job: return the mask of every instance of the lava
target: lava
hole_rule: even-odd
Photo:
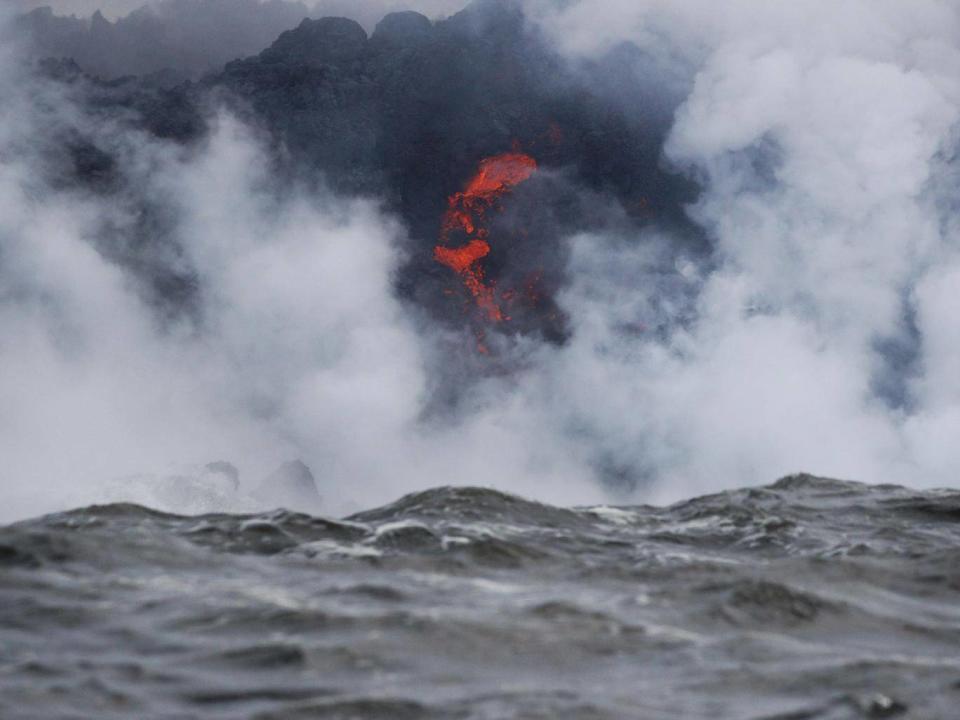
[[[460,274],[466,271],[481,258],[489,254],[490,248],[488,243],[480,239],[473,239],[467,245],[454,249],[439,246],[435,247],[435,258],[440,262],[450,267]]]
[[[515,186],[529,179],[538,167],[535,159],[517,150],[486,158],[480,162],[477,173],[470,180],[463,191],[454,194],[448,200],[448,208],[443,219],[440,244],[434,248],[434,258],[458,274],[482,311],[489,320],[498,322],[509,320],[498,303],[493,282],[487,282],[480,260],[491,252],[487,230],[483,225],[485,215],[506,194]],[[450,247],[450,234],[461,231],[468,237],[465,245]]]

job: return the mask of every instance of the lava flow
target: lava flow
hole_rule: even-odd
[[[442,226],[441,243],[434,248],[434,259],[455,271],[462,279],[466,287],[488,319],[499,322],[509,319],[498,304],[493,284],[486,281],[480,260],[489,254],[488,230],[482,226],[485,213],[496,205],[497,201],[514,187],[528,179],[538,167],[536,161],[528,155],[518,152],[510,152],[483,159],[476,174],[469,182],[464,190],[450,197]],[[467,235],[466,244],[453,248],[449,247],[450,235],[458,230]]]

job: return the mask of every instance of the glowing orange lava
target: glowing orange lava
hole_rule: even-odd
[[[485,213],[496,205],[497,201],[515,186],[530,178],[537,168],[537,162],[528,155],[515,151],[483,159],[476,174],[468,183],[464,190],[448,198],[448,207],[442,222],[441,243],[434,248],[434,259],[455,271],[462,279],[466,287],[488,319],[498,322],[509,319],[498,304],[493,284],[486,281],[480,260],[489,254],[488,231],[482,225]],[[459,231],[465,233],[468,239],[465,245],[453,248],[449,247],[451,233]]]
[[[489,254],[490,248],[488,243],[479,239],[473,239],[466,245],[456,249],[452,249],[441,246],[437,246],[434,251],[435,257],[438,261],[450,267],[459,274],[466,271],[481,258]]]

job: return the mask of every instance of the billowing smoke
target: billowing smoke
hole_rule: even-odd
[[[220,460],[235,463],[247,487],[285,460],[301,457],[313,470],[330,513],[439,484],[483,484],[561,503],[665,499],[770,480],[791,471],[927,485],[951,483],[960,461],[951,441],[960,423],[960,384],[952,377],[960,338],[952,316],[957,257],[954,147],[960,95],[957,11],[948,3],[826,3],[822,4],[612,2],[528,4],[524,21],[512,4],[485,3],[437,27],[405,15],[367,39],[344,24],[305,24],[266,52],[198,85],[169,90],[97,84],[70,66],[4,63],[0,117],[0,393],[5,410],[0,429],[1,481],[9,517],[104,498],[128,476]],[[538,302],[501,324],[470,313],[457,275],[434,258],[444,209],[484,160],[514,147],[537,158],[538,168],[490,218],[485,277],[508,291],[541,270]]]
[[[956,254],[956,174],[954,163],[960,86],[955,38],[960,16],[954,3],[713,3],[576,3],[547,19],[555,39],[573,53],[595,53],[624,39],[681,54],[696,71],[694,86],[679,109],[665,149],[666,159],[700,178],[705,192],[689,212],[708,233],[714,248],[709,269],[701,271],[695,320],[673,329],[665,340],[631,346],[609,330],[603,314],[575,339],[609,347],[592,373],[616,377],[624,404],[613,414],[598,412],[606,438],[627,431],[622,447],[633,447],[633,461],[649,463],[667,496],[762,480],[797,469],[869,480],[930,484],[954,483],[959,458],[946,439],[958,432],[956,382],[951,378],[959,349],[951,322]],[[575,308],[596,295],[608,308],[647,296],[642,270],[616,291],[601,269],[585,299],[575,282],[566,306]],[[598,238],[582,238],[586,268],[595,268],[611,246]]]
[[[272,161],[257,134],[224,111],[205,118],[209,131],[192,145],[182,146],[131,127],[121,112],[114,121],[86,105],[91,90],[83,79],[65,83],[19,66],[10,58],[2,82],[8,102],[2,109],[2,223],[0,391],[6,410],[0,441],[5,518],[112,497],[142,474],[173,475],[224,458],[240,467],[246,490],[285,459],[302,458],[313,469],[329,512],[340,511],[440,483],[486,484],[566,501],[598,500],[603,492],[551,450],[552,436],[531,427],[502,387],[492,388],[455,424],[423,418],[431,375],[429,334],[395,297],[394,278],[402,262],[405,229],[370,200],[351,200],[314,186],[277,193]],[[177,314],[168,309],[170,295],[183,302]],[[73,172],[84,177],[80,186],[63,180]]]

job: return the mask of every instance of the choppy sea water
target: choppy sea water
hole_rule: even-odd
[[[0,718],[322,718],[326,719],[689,718],[913,718],[927,720],[960,718],[960,494],[791,476],[768,487],[727,492],[664,507],[559,509],[488,490],[444,487],[405,497],[392,505],[337,520],[280,511],[255,515],[175,516],[132,505],[96,506],[0,528]]]

